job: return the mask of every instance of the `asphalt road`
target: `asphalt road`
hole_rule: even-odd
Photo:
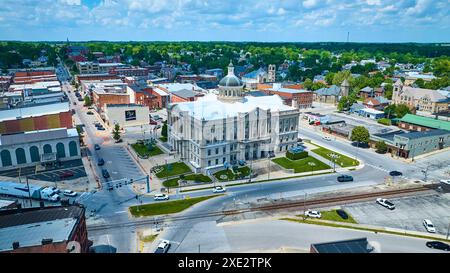
[[[302,178],[230,187],[227,195],[212,199],[197,205],[182,213],[187,216],[201,213],[205,213],[222,210],[226,206],[233,202],[244,202],[262,198],[283,198],[303,195],[314,192],[336,190],[344,188],[364,186],[383,182],[383,178],[387,176],[389,171],[394,170],[402,171],[407,178],[422,179],[423,175],[418,168],[419,164],[426,165],[433,159],[418,161],[414,164],[407,164],[367,150],[354,147],[345,141],[337,140],[330,142],[323,140],[320,135],[308,129],[301,129],[300,136],[311,139],[320,145],[331,148],[339,152],[350,154],[363,161],[365,165],[363,169],[351,172],[356,182],[340,184],[336,180],[337,174],[331,174]],[[106,162],[104,168],[108,169],[113,180],[124,178],[135,178],[144,176],[129,156],[123,144],[115,144],[109,131],[98,131],[92,123],[99,121],[96,115],[86,115],[87,110],[77,100],[72,89],[66,81],[63,89],[72,91],[68,95],[72,102],[76,101],[77,105],[70,104],[76,110],[75,121],[79,124],[84,124],[87,136],[86,141],[92,155],[92,162],[96,169],[97,176],[101,177],[101,168],[95,164],[100,157],[104,158]],[[89,214],[88,225],[97,223],[106,224],[122,223],[130,220],[127,213],[127,208],[132,205],[139,204],[141,201],[134,199],[135,195],[127,185],[112,191],[102,190],[84,197],[81,202],[87,207],[87,213],[95,209],[95,214]],[[90,233],[89,237],[94,241],[94,245],[107,245],[119,252],[136,252],[135,228],[124,228],[119,229],[103,230]],[[190,219],[178,223],[175,227],[166,229],[162,236],[167,239],[181,244],[193,226],[202,222],[216,221],[217,217],[208,218]],[[182,198],[187,195],[192,197],[210,195],[210,190],[180,194],[170,199]],[[143,203],[155,202],[149,197],[140,197]],[[102,148],[98,151],[93,150],[94,144],[100,144]],[[169,251],[176,252],[178,247],[174,247]]]

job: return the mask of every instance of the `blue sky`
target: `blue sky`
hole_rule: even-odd
[[[0,0],[0,40],[73,40],[113,40],[117,41],[144,40],[150,41],[157,40],[177,41],[181,40],[220,41],[303,41],[307,42],[322,41],[345,41],[349,30],[351,42],[450,42],[450,0],[444,0],[220,0],[26,0]]]

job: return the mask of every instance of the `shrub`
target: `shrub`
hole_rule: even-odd
[[[385,142],[383,141],[378,141],[376,144],[376,152],[379,153],[383,154],[387,152],[387,146]]]
[[[377,122],[384,125],[390,126],[392,123],[390,119],[386,118],[381,118],[380,120],[379,118]]]
[[[305,151],[298,153],[293,153],[289,151],[286,152],[286,156],[288,159],[295,160],[302,159],[308,157],[308,153],[309,152]]]

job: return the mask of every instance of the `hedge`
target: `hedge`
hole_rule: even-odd
[[[378,123],[389,126],[390,125],[392,124],[391,120],[386,118],[380,118],[382,119],[378,119]]]
[[[308,157],[308,153],[309,152],[305,151],[298,153],[292,153],[289,151],[286,152],[286,156],[288,159],[295,160],[302,159]]]

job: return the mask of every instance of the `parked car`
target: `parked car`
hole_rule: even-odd
[[[119,138],[121,139],[116,140],[115,143],[122,143],[123,141],[123,139]]]
[[[428,241],[430,242],[426,242],[426,246],[430,248],[442,250],[446,251],[450,251],[450,245],[439,241]]]
[[[167,253],[171,245],[169,241],[165,240],[162,240],[161,243],[160,243],[155,251],[155,253]]]
[[[154,115],[153,114],[152,119],[157,120],[162,120],[162,118],[158,115]]]
[[[63,194],[66,196],[73,197],[77,196],[77,193],[71,190],[64,190]]]
[[[91,111],[89,111],[85,114],[89,115],[93,115],[95,114]]]
[[[426,230],[430,233],[436,233],[436,230],[432,222],[430,221],[432,220],[424,219],[423,222],[423,224]]]
[[[217,186],[213,189],[213,193],[221,193],[226,191],[226,188],[222,186]]]
[[[155,129],[160,129],[161,127],[161,125],[157,125],[156,124]]]
[[[389,174],[392,176],[402,176],[403,175],[402,172],[398,171],[391,171]]]
[[[73,102],[73,105],[77,105],[77,103],[75,102]]]
[[[323,136],[322,138],[327,141],[331,141],[332,140],[331,137],[327,136]]]
[[[110,177],[110,176],[109,172],[105,169],[103,169],[102,172],[102,176],[106,179]]]
[[[60,179],[69,178],[67,177],[72,177],[74,175],[73,172],[67,171],[64,172],[60,174]]]
[[[103,158],[100,158],[98,161],[97,165],[99,166],[103,166],[105,163],[105,162]]]
[[[166,194],[155,194],[154,199],[155,201],[164,200],[169,200],[169,196]]]
[[[110,191],[114,189],[113,185],[109,183],[108,182],[107,189],[109,191]]]
[[[336,209],[336,212],[341,218],[345,220],[349,218],[348,214],[343,210],[342,209],[338,209],[337,211]]]
[[[95,151],[96,150],[100,150],[101,149],[100,145],[96,144],[94,146]]]
[[[318,211],[311,210],[307,210],[305,213],[305,216],[313,218],[321,218],[321,213]]]
[[[78,100],[79,101],[81,102],[85,100],[81,97],[79,97]]]
[[[58,188],[54,187],[50,187],[50,190],[54,193],[59,194],[61,192]]]
[[[340,182],[348,182],[353,181],[353,177],[349,175],[341,175],[337,177],[337,181]]]
[[[382,198],[378,198],[377,197],[376,202],[384,207],[385,207],[391,210],[395,209],[395,205],[393,203],[386,199]]]
[[[97,129],[102,131],[106,129],[102,126],[98,126]]]
[[[156,121],[152,119],[150,119],[150,125],[157,125],[158,124],[157,121]]]
[[[99,122],[95,122],[94,125],[96,127],[102,126]]]

